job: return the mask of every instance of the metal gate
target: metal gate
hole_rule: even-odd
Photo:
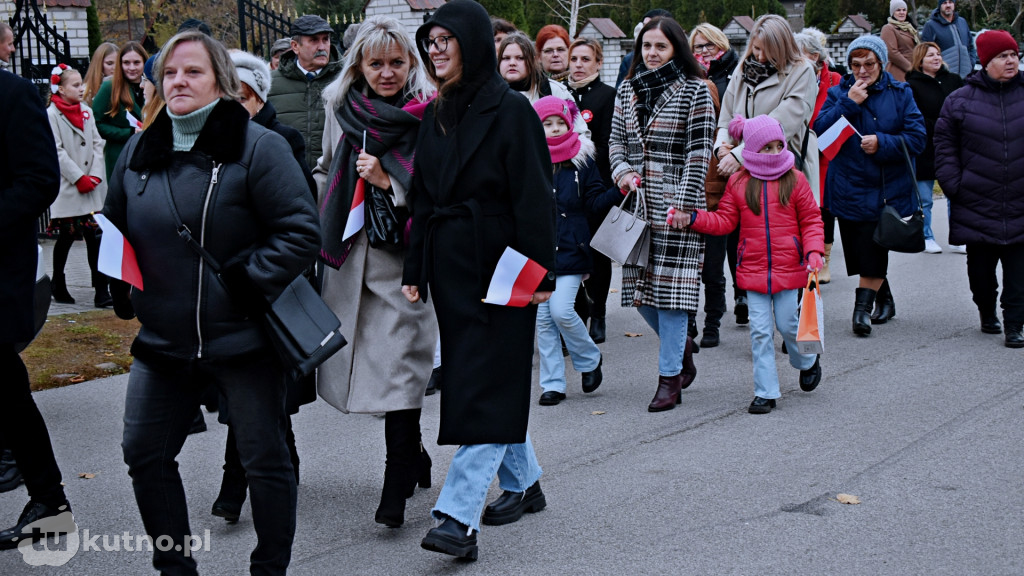
[[[288,16],[270,9],[269,2],[263,6],[252,0],[238,0],[238,21],[240,49],[258,54],[269,60],[272,45],[277,39],[290,37],[291,20]]]
[[[14,14],[10,21],[14,36],[16,51],[11,60],[11,71],[39,85],[41,96],[49,96],[49,79],[52,68],[58,64],[65,63],[84,72],[88,64],[88,60],[71,58],[69,41],[66,35],[59,32],[50,24],[44,10],[40,9],[38,2],[45,0],[17,0]]]

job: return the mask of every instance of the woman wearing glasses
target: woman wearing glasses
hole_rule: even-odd
[[[543,72],[549,78],[557,82],[565,82],[570,74],[569,63],[569,49],[570,41],[568,33],[562,26],[552,24],[542,27],[537,34],[535,45]]]
[[[777,15],[765,15],[755,21],[747,48],[729,83],[728,88],[722,97],[715,150],[720,175],[730,176],[741,167],[743,143],[732,140],[727,127],[735,114],[749,119],[762,114],[771,116],[780,122],[786,135],[788,149],[797,155],[796,165],[805,175],[819,204],[817,140],[814,134],[808,129],[817,90],[814,68],[803,57],[795,41],[791,28],[785,18]],[[748,324],[748,309],[746,295],[742,290],[737,290],[734,310],[737,324]],[[735,257],[736,251],[730,250],[730,264]]]
[[[515,522],[526,512],[540,511],[547,504],[539,485],[541,471],[527,433],[537,304],[548,300],[555,285],[552,273],[544,277],[527,307],[498,306],[481,303],[499,258],[508,246],[552,271],[555,265],[555,210],[550,156],[541,122],[527,100],[514,93],[497,72],[489,16],[479,4],[470,0],[453,0],[440,7],[415,35],[428,72],[438,84],[438,97],[425,113],[418,135],[411,200],[413,220],[402,290],[410,302],[431,298],[439,325],[444,378],[438,444],[459,445],[432,515],[441,522],[421,541],[424,549],[476,560],[479,523],[494,525]],[[504,494],[485,509],[487,490],[496,474]]]
[[[701,280],[704,285],[705,301],[705,316],[703,336],[700,341],[700,347],[716,347],[720,341],[720,323],[726,309],[724,263],[728,254],[734,292],[739,290],[736,284],[736,249],[739,237],[738,229],[729,234],[719,236],[705,235],[705,260]],[[716,87],[719,100],[727,92],[730,78],[739,61],[738,53],[731,47],[728,39],[720,29],[710,24],[704,23],[695,27],[689,37],[690,46],[696,59]],[[717,163],[713,159],[705,185],[709,210],[716,209],[718,200],[724,192],[727,179],[717,173]],[[697,338],[696,314],[689,316],[688,335],[692,338]]]
[[[843,117],[858,131],[844,143],[828,167],[826,185],[830,195],[831,210],[838,220],[848,275],[859,275],[852,321],[853,332],[859,336],[870,336],[872,323],[883,323],[894,315],[893,297],[886,281],[888,251],[873,241],[873,235],[885,202],[906,218],[915,210],[917,185],[904,152],[904,144],[911,160],[924,150],[926,137],[924,119],[915,102],[909,85],[895,80],[884,68],[888,61],[886,44],[878,37],[867,35],[854,40],[848,49],[847,60],[851,72],[836,86],[831,88],[814,124],[815,131],[821,135]],[[872,319],[871,313],[877,297],[879,301],[882,322]]]

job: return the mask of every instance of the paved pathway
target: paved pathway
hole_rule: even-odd
[[[834,282],[824,288],[827,323],[823,384],[812,394],[799,391],[796,374],[778,354],[784,395],[771,415],[747,415],[752,389],[748,330],[725,318],[721,347],[704,350],[695,358],[700,374],[677,409],[655,415],[645,411],[656,385],[656,341],[635,311],[609,305],[609,341],[603,345],[605,382],[593,395],[579,392],[579,374],[570,373],[569,400],[556,407],[533,406],[530,429],[543,469],[548,508],[505,527],[487,527],[480,535],[480,561],[463,563],[418,548],[454,448],[437,446],[438,395],[426,399],[422,418],[425,444],[435,462],[433,486],[409,499],[405,527],[390,530],[373,523],[384,464],[383,420],[372,416],[342,415],[322,402],[305,407],[294,420],[302,464],[297,534],[290,573],[298,575],[429,574],[465,575],[686,574],[1021,575],[1024,571],[1021,426],[1024,351],[1004,348],[1001,336],[981,334],[968,288],[963,255],[892,255],[890,269],[898,316],[865,339],[849,331],[856,280],[845,276],[841,247],[836,246]],[[137,535],[143,532],[119,446],[126,375],[35,394],[49,425],[79,527],[95,535]],[[208,414],[209,432],[190,437],[179,460],[188,496],[193,532],[209,536],[210,550],[196,552],[203,574],[242,575],[254,540],[249,506],[236,526],[208,514],[218,489],[225,430]],[[133,575],[152,573],[148,552],[81,550],[67,565],[30,570],[17,551],[0,552],[0,574]],[[26,503],[24,487],[0,496],[0,519],[7,525]],[[945,209],[940,201],[935,218],[940,242],[945,245]],[[845,506],[834,499],[841,493],[856,495],[862,504]]]

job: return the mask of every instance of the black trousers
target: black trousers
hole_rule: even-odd
[[[701,279],[704,286],[705,304],[704,308],[705,314],[704,329],[717,330],[720,326],[722,317],[726,309],[726,300],[725,296],[726,282],[724,272],[724,266],[728,244],[728,235],[715,236],[705,235],[705,253],[703,271]]]
[[[1003,321],[1009,327],[1019,328],[1024,322],[1024,244],[1002,245],[979,243],[967,243],[967,268],[969,283],[974,301],[981,313],[986,314],[994,313],[998,296],[1003,312]],[[996,275],[996,266],[1001,262],[1003,271],[1003,290],[1000,297],[998,294],[999,284]]]
[[[67,501],[61,483],[62,479],[45,422],[31,395],[29,378],[26,368],[12,343],[0,343],[0,437],[11,450],[24,479],[30,498],[34,501],[53,507],[58,507]]]

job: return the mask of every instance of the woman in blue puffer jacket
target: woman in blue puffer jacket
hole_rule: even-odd
[[[566,386],[564,363],[559,344],[560,333],[576,370],[582,372],[582,390],[586,393],[595,391],[602,381],[600,351],[588,333],[587,327],[574,309],[575,298],[581,283],[594,269],[590,246],[591,235],[587,215],[605,212],[623,197],[616,188],[605,189],[595,163],[595,145],[586,137],[572,130],[572,122],[577,113],[573,99],[564,100],[554,96],[547,96],[535,101],[534,107],[543,124],[552,161],[557,212],[556,223],[556,288],[549,301],[538,305],[537,325],[540,360],[540,382],[543,392],[538,403],[542,405],[557,405],[565,398]]]
[[[887,281],[888,251],[873,241],[873,235],[884,205],[889,204],[903,216],[910,216],[915,209],[916,181],[904,152],[904,145],[911,160],[923,151],[926,139],[925,123],[908,85],[894,80],[884,68],[887,63],[887,49],[880,37],[862,36],[851,43],[846,58],[851,71],[838,85],[829,89],[827,98],[813,126],[819,137],[843,117],[858,131],[847,140],[829,165],[826,186],[830,191],[833,212],[838,219],[848,275],[860,275],[852,321],[854,334],[865,337],[871,333],[871,324],[882,324],[895,314],[894,302]],[[870,311],[877,300],[878,308],[873,316]]]

